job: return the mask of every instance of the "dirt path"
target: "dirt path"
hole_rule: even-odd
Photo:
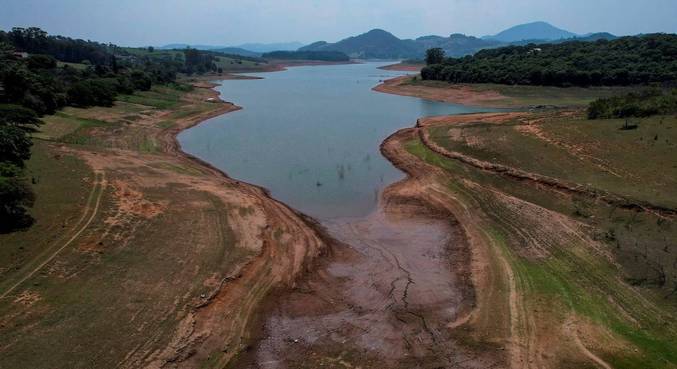
[[[82,215],[78,222],[74,226],[74,234],[43,261],[37,266],[26,274],[17,282],[0,295],[0,299],[3,299],[13,292],[18,287],[33,276],[44,267],[53,260],[65,249],[75,241],[92,222],[98,213],[101,199],[106,187],[105,173],[99,171],[96,175],[96,180],[93,185]],[[85,224],[79,225],[86,219]],[[51,250],[53,247],[49,247]]]
[[[581,339],[575,319],[571,318],[565,326],[567,333],[572,336],[576,345],[580,350],[583,355],[592,361],[601,368],[606,369],[614,369],[611,365],[589,350],[584,344]]]

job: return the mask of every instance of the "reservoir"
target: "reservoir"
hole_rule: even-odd
[[[273,197],[286,203],[296,209],[321,220],[364,216],[375,210],[380,190],[403,177],[402,173],[391,165],[378,151],[382,140],[400,128],[414,126],[418,117],[468,113],[488,110],[401,96],[380,93],[371,90],[381,81],[398,76],[404,73],[377,69],[388,63],[366,63],[344,65],[295,67],[283,72],[257,74],[264,79],[226,80],[217,89],[223,99],[241,106],[242,110],[216,117],[180,134],[178,138],[183,150],[204,160],[224,171],[230,176],[269,189]]]

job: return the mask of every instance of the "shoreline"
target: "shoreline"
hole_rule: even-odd
[[[413,72],[419,73],[424,66],[425,68],[425,65],[421,64],[410,64],[396,63],[398,64],[393,64],[380,67],[378,69],[394,71]]]
[[[213,118],[243,109],[233,103],[222,100],[219,92],[214,88],[221,85],[213,79],[205,85],[197,88],[209,88],[210,95],[224,105],[224,108],[211,112],[206,115],[197,117],[190,123],[181,127],[171,128],[165,133],[171,140],[170,150],[177,156],[206,169],[216,177],[225,179],[232,183],[235,187],[243,189],[249,193],[258,196],[289,213],[301,222],[298,226],[305,227],[318,236],[323,245],[318,254],[299,264],[299,268],[291,277],[288,281],[269,286],[269,292],[264,293],[261,301],[253,305],[248,318],[244,319],[242,337],[245,341],[239,343],[240,348],[229,353],[230,358],[237,357],[257,335],[258,329],[254,327],[260,323],[260,311],[269,304],[270,296],[292,288],[296,283],[328,260],[325,256],[333,254],[334,248],[338,245],[337,241],[330,236],[324,226],[317,220],[303,213],[283,202],[273,197],[267,188],[230,177],[227,173],[204,160],[182,150],[178,137],[182,132],[201,124]],[[230,282],[237,282],[245,273],[255,277],[265,277],[265,273],[258,271],[259,263],[264,256],[259,255],[245,265],[234,279],[229,279]],[[232,360],[223,358],[222,363],[230,365]],[[227,295],[225,291],[220,291],[217,295]],[[205,305],[200,306],[200,310],[211,302],[207,301]],[[216,295],[212,299],[220,298]],[[243,78],[247,79],[259,79],[257,78]]]
[[[447,103],[490,108],[506,108],[511,107],[504,102],[508,97],[494,91],[477,91],[466,85],[459,85],[452,89],[437,89],[441,91],[433,91],[428,87],[423,87],[406,85],[406,82],[412,78],[411,76],[401,76],[386,80],[373,88],[374,91],[402,96],[412,97]]]

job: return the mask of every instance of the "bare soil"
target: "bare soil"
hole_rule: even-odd
[[[421,190],[412,182],[401,182],[386,190],[380,210],[365,218],[341,220],[326,224],[330,234],[342,244],[317,272],[307,277],[291,291],[274,297],[277,304],[268,307],[267,318],[262,328],[262,340],[233,367],[274,368],[358,367],[365,368],[488,368],[500,362],[495,353],[472,350],[458,343],[453,334],[453,329],[466,319],[474,304],[474,291],[469,271],[470,255],[463,231],[448,212],[425,203],[425,200],[410,196],[412,191]]]
[[[411,64],[397,63],[399,64],[394,64],[381,67],[379,69],[396,71],[413,72],[420,72],[420,70],[426,65],[420,64]]]
[[[405,96],[413,96],[435,101],[439,101],[458,104],[478,106],[504,106],[507,97],[498,92],[489,90],[485,91],[479,91],[468,85],[449,85],[444,88],[437,88],[415,85],[407,83],[411,77],[407,76],[403,76],[387,80],[374,88],[375,91]]]

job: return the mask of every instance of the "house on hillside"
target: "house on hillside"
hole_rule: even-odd
[[[28,58],[29,54],[26,52],[22,52],[17,51],[13,52],[14,57],[15,57],[19,59],[23,59]]]

